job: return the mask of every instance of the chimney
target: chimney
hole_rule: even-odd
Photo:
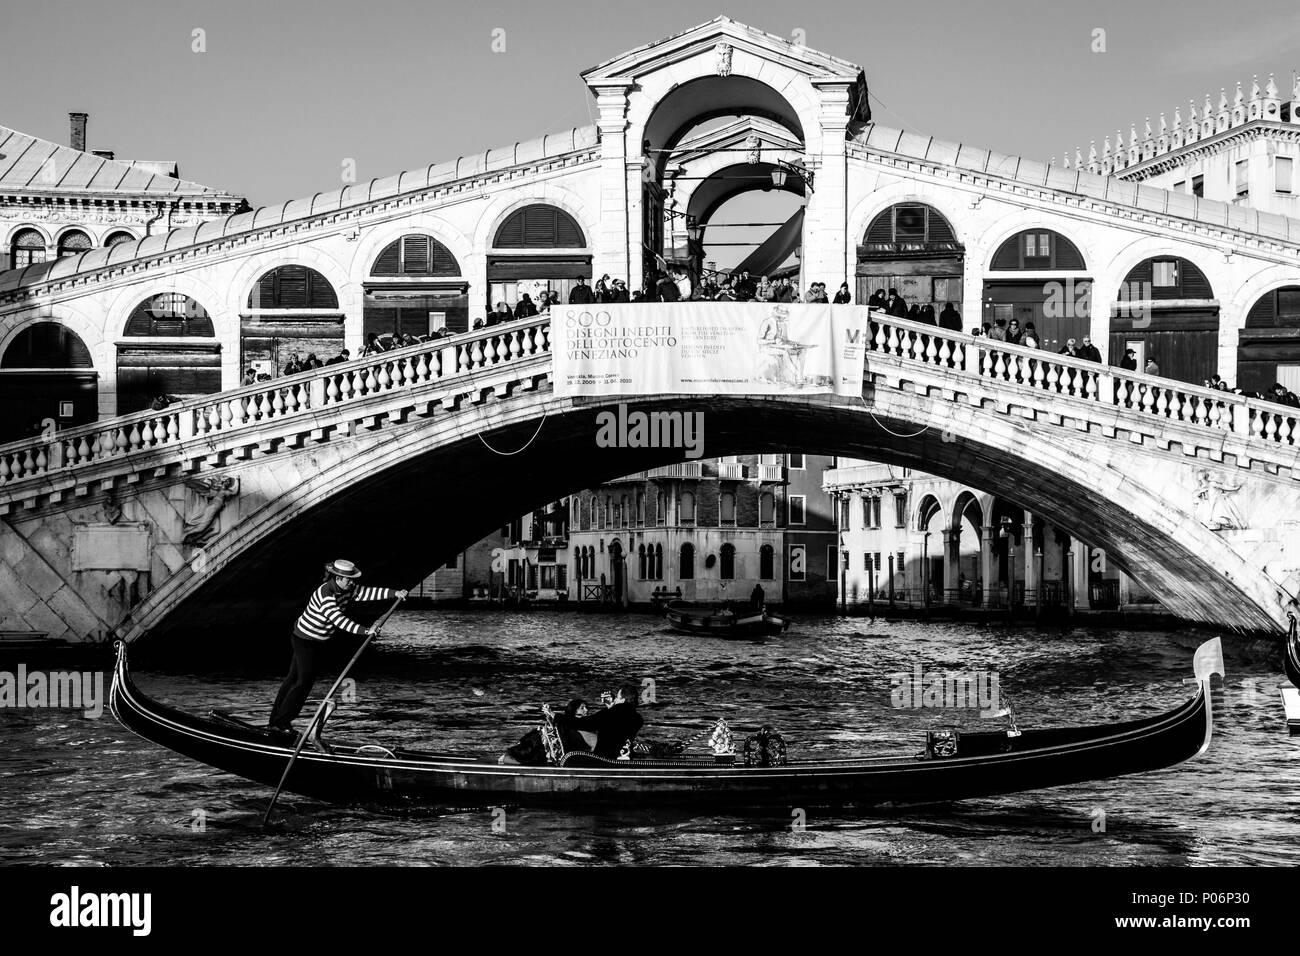
[[[70,112],[71,132],[70,145],[73,149],[84,152],[86,145],[86,130],[88,114],[83,112]]]

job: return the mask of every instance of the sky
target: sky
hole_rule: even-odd
[[[121,158],[176,160],[183,178],[246,195],[256,207],[340,187],[344,162],[352,160],[362,181],[593,121],[593,103],[578,74],[601,61],[722,14],[784,37],[802,30],[807,45],[860,64],[866,72],[877,122],[1043,160],[1089,144],[1160,114],[1217,92],[1273,71],[1285,97],[1300,62],[1300,10],[1293,1],[1093,0],[1086,4],[1013,0],[734,2],[713,9],[678,0],[634,4],[611,0],[424,2],[416,0],[223,0],[219,3],[184,0],[47,0],[8,6],[0,19],[0,124],[66,144],[69,111],[89,112],[88,148],[113,148]],[[1093,52],[1098,30],[1104,30],[1104,52]],[[195,30],[201,30],[204,52],[196,52]]]

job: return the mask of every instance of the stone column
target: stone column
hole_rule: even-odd
[[[1034,537],[1034,529],[1037,522],[1034,515],[1026,513],[1023,529],[1022,548],[1024,567],[1024,578],[1026,597],[1026,604],[1032,605],[1030,598],[1030,592],[1036,591],[1039,585],[1037,557],[1035,552]]]
[[[984,525],[981,529],[981,550],[982,602],[985,607],[989,606],[996,584],[993,579],[995,563],[994,558],[995,530],[992,526]]]
[[[1073,553],[1072,606],[1076,609],[1087,609],[1091,607],[1089,584],[1089,571],[1091,556],[1091,549],[1086,543],[1079,539],[1071,537],[1071,549]]]
[[[599,223],[591,224],[595,233],[592,239],[593,253],[593,277],[606,274],[627,279],[629,291],[639,287],[639,247],[633,251],[630,240],[631,208],[629,188],[635,184],[638,207],[640,192],[640,178],[628,172],[629,151],[638,160],[641,154],[639,143],[631,150],[626,142],[628,94],[631,85],[623,80],[595,86],[602,151],[600,177]],[[632,265],[634,252],[636,256],[635,272]]]
[[[847,177],[845,137],[851,82],[843,78],[813,82],[819,95],[820,155],[808,156],[806,161],[815,171],[812,195],[806,197],[806,210],[803,232],[801,292],[813,281],[823,281],[832,289],[848,278],[845,274],[848,253],[847,236]]]
[[[958,586],[958,579],[960,555],[960,530],[946,529],[943,532],[943,557],[944,563],[943,584],[944,592],[942,600],[943,604],[957,603],[955,593]]]

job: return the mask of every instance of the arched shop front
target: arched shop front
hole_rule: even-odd
[[[94,370],[90,352],[78,335],[59,322],[41,321],[24,328],[9,344],[0,360],[0,442],[16,440],[38,433],[46,420],[52,420],[61,429],[95,421],[98,416],[98,375]]]

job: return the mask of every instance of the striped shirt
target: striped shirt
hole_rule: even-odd
[[[373,601],[397,597],[397,591],[386,588],[357,586],[348,592],[341,591],[332,579],[324,583],[313,592],[307,607],[297,620],[294,630],[295,635],[307,640],[325,641],[332,637],[335,629],[358,635],[365,633],[365,628],[347,616],[346,612],[354,602]]]

